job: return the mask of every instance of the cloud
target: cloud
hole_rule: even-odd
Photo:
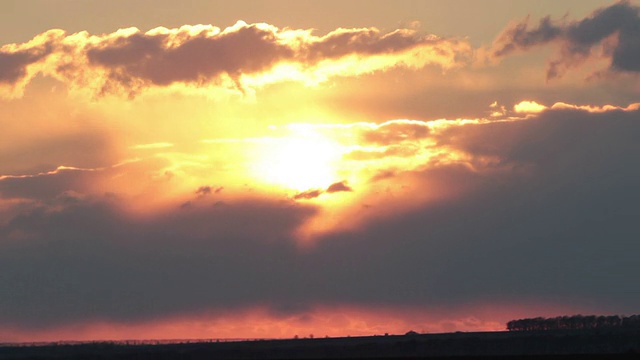
[[[624,107],[609,105],[600,106],[590,105],[578,105],[561,102],[556,102],[550,107],[538,103],[534,101],[528,101],[524,100],[514,105],[514,111],[517,113],[530,114],[535,113],[539,113],[550,108],[558,110],[565,109],[584,110],[593,113],[601,113],[619,110],[628,112],[640,109],[640,103],[634,103]]]
[[[39,73],[64,81],[78,88],[89,87],[99,94],[120,93],[132,96],[149,87],[164,87],[175,84],[203,87],[219,85],[241,89],[266,83],[293,80],[313,83],[323,81],[332,76],[350,76],[401,66],[419,68],[429,64],[437,64],[445,68],[455,66],[468,56],[470,49],[466,41],[419,34],[416,30],[400,29],[385,34],[374,28],[354,29],[338,29],[323,36],[316,36],[309,30],[281,29],[265,23],[248,24],[240,22],[223,30],[211,25],[184,26],[172,29],[157,28],[144,33],[135,28],[122,29],[110,34],[91,35],[86,32],[67,35],[62,30],[53,30],[38,36],[28,43],[6,45],[0,49],[0,81],[12,87],[24,87],[32,77]]]
[[[495,118],[503,117],[506,115],[507,111],[506,107],[504,105],[500,105],[497,101],[494,101],[494,102],[490,104],[490,110],[491,108],[490,115],[492,117],[497,117]]]
[[[130,149],[139,150],[160,149],[169,148],[174,146],[174,144],[166,142],[159,142],[157,143],[141,144],[135,145],[130,147]]]
[[[110,198],[122,195],[133,195],[138,196],[138,202],[132,205],[139,208],[148,208],[156,205],[171,194],[165,194],[171,185],[175,186],[177,178],[171,182],[172,175],[163,169],[168,165],[166,161],[157,158],[141,159],[135,158],[112,165],[92,168],[84,168],[64,166],[59,166],[52,170],[37,173],[12,175],[0,175],[0,215],[2,215],[2,202],[23,201],[39,204],[48,204],[55,203],[60,195],[69,191],[101,198]]]
[[[90,168],[79,168],[60,166],[53,170],[37,174],[19,175],[6,175],[0,176],[0,195],[4,198],[18,198],[38,200],[53,198],[68,189],[78,190],[82,191],[86,190],[85,184],[96,180],[101,176],[97,173],[106,170],[101,168],[94,169]]]
[[[569,68],[580,64],[589,58],[597,57],[592,48],[597,45],[602,45],[602,56],[610,59],[610,70],[635,73],[640,72],[640,18],[638,14],[639,8],[626,1],[621,1],[613,5],[597,10],[589,16],[579,21],[553,21],[548,17],[541,19],[537,27],[529,28],[529,18],[508,27],[494,41],[492,52],[493,56],[498,58],[506,56],[516,51],[525,51],[535,47],[549,43],[558,43],[561,47],[560,58],[550,61],[547,71],[547,79],[559,77]]]
[[[41,69],[36,69],[43,64],[46,59],[56,50],[55,46],[61,35],[60,30],[50,30],[35,37],[29,42],[22,44],[10,44],[0,47],[0,86],[4,85],[4,90],[9,95],[21,95],[24,87]]]
[[[319,197],[323,192],[322,190],[314,189],[312,190],[308,190],[303,192],[297,193],[299,194],[294,195],[293,199],[296,200],[307,200]]]
[[[27,67],[33,63],[37,62],[48,54],[44,51],[39,51],[30,49],[26,50],[11,52],[4,52],[0,53],[0,68],[3,70],[0,73],[0,82],[12,84],[15,83],[27,76]]]
[[[369,129],[365,128],[362,134],[362,140],[366,143],[371,143],[379,145],[390,145],[405,141],[411,141],[423,139],[429,135],[429,127],[427,123],[422,121],[408,120],[392,120],[373,127]]]
[[[345,159],[365,161],[368,160],[372,160],[381,159],[389,157],[410,157],[419,153],[421,149],[419,147],[412,144],[401,144],[397,145],[391,145],[379,148],[360,150],[354,150],[344,155]]]
[[[534,303],[563,304],[572,308],[589,307],[612,313],[632,313],[638,304],[637,217],[639,170],[636,164],[640,155],[638,109],[610,109],[602,112],[554,107],[523,120],[456,123],[429,134],[439,147],[466,154],[465,161],[475,161],[473,168],[458,162],[444,162],[393,172],[394,183],[408,187],[405,196],[414,198],[428,192],[438,195],[437,201],[419,203],[408,209],[396,206],[400,195],[383,191],[368,199],[365,188],[357,193],[364,197],[358,211],[375,212],[382,206],[361,207],[373,200],[390,211],[347,231],[335,231],[321,235],[311,248],[300,251],[295,235],[297,229],[319,211],[308,203],[250,197],[225,199],[225,206],[216,206],[212,196],[191,202],[187,212],[173,205],[139,217],[126,209],[139,198],[87,196],[70,179],[50,194],[59,201],[24,204],[0,226],[0,289],[7,289],[0,298],[0,323],[26,331],[94,322],[129,324],[178,317],[212,316],[261,307],[280,314],[301,314],[320,306],[404,309],[414,307],[441,309],[491,303],[523,305]],[[0,181],[54,181],[58,176],[101,172],[61,171],[55,174],[27,179],[7,179]],[[546,315],[554,306],[535,314],[522,310],[518,315]],[[346,189],[346,182],[338,182],[327,188]],[[304,196],[320,196],[321,190],[313,190]],[[345,215],[337,220],[348,223],[352,218]]]
[[[514,310],[501,308],[493,311],[473,311],[478,315],[470,316],[453,311],[445,312],[421,308],[403,309],[390,309],[382,307],[359,308],[339,307],[316,307],[297,314],[279,313],[268,309],[258,308],[235,312],[193,317],[184,317],[132,324],[94,323],[37,331],[21,331],[17,329],[0,328],[0,334],[6,342],[58,341],[62,339],[72,339],[82,341],[110,340],[189,339],[215,338],[220,339],[260,339],[271,338],[290,339],[295,337],[304,338],[314,335],[318,338],[326,336],[366,336],[387,334],[400,335],[406,333],[410,329],[415,329],[422,333],[438,333],[463,329],[471,331],[503,330],[505,322],[514,318],[509,316]]]
[[[348,186],[346,181],[341,181],[332,184],[325,189],[312,189],[295,194],[293,197],[294,200],[309,200],[317,198],[323,194],[331,194],[341,192],[351,192],[354,190]]]
[[[534,101],[521,101],[521,102],[515,105],[514,106],[514,111],[517,113],[538,113],[543,111],[548,108],[547,107],[538,103]]]
[[[202,186],[198,188],[195,193],[200,197],[205,196],[211,194],[212,190],[210,186]]]
[[[527,50],[532,47],[547,43],[558,38],[561,34],[561,29],[553,25],[550,18],[546,17],[540,20],[538,27],[534,29],[529,29],[529,19],[527,16],[523,21],[505,29],[503,31],[494,42],[493,55],[497,57],[505,56],[517,50]]]
[[[19,175],[43,173],[54,170],[59,166],[88,169],[105,167],[121,160],[123,150],[118,147],[118,139],[110,132],[92,124],[94,118],[87,119],[86,113],[79,115],[77,111],[69,108],[57,109],[56,105],[30,104],[26,105],[25,113],[21,113],[19,105],[15,107],[11,105],[3,106],[0,114],[0,118],[7,119],[3,128],[3,140],[0,146],[0,177],[4,175]],[[37,111],[43,111],[46,115],[38,114]]]
[[[354,190],[346,184],[346,181],[340,181],[342,182],[337,182],[330,185],[326,190],[327,193],[344,192],[350,192]]]
[[[161,29],[144,35],[137,30],[130,35],[112,37],[88,49],[86,53],[89,65],[101,67],[107,71],[107,75],[110,80],[125,85],[140,81],[162,86],[177,82],[187,82],[192,83],[205,82],[225,74],[233,78],[243,73],[254,73],[267,70],[277,62],[292,59],[294,54],[291,48],[277,41],[275,28],[259,24],[253,25],[239,23],[235,26],[222,31],[214,27],[190,28],[186,31]]]
[[[328,278],[338,278],[346,273],[361,281],[365,292],[350,289],[351,284],[332,284],[360,301],[402,302],[394,294],[401,294],[418,302],[436,298],[454,303],[478,299],[523,299],[529,297],[541,300],[582,303],[592,302],[606,307],[616,302],[618,311],[629,309],[638,298],[627,292],[638,283],[632,275],[639,269],[627,252],[639,250],[634,240],[638,232],[633,223],[638,195],[634,185],[640,178],[634,159],[640,155],[640,147],[635,139],[640,131],[638,112],[614,110],[602,113],[563,109],[549,110],[528,120],[472,124],[447,128],[439,142],[474,156],[497,156],[501,161],[470,169],[452,164],[415,170],[408,174],[396,174],[395,182],[402,183],[410,176],[422,180],[413,188],[426,192],[458,185],[460,189],[455,196],[399,213],[354,232],[333,234],[318,243],[328,267]],[[350,261],[357,251],[354,242],[367,247],[367,259],[355,268]],[[340,254],[340,260],[331,261],[328,254]],[[374,271],[375,264],[384,264],[384,271]],[[606,289],[595,295],[594,288]]]
[[[285,282],[291,268],[283,262],[272,263],[278,257],[291,259],[287,253],[293,253],[295,245],[289,233],[303,220],[314,212],[310,207],[256,200],[222,206],[193,206],[188,212],[176,211],[156,215],[147,220],[130,218],[121,207],[122,202],[97,199],[78,200],[59,207],[37,206],[22,213],[0,228],[0,244],[6,250],[11,249],[12,257],[3,251],[1,266],[4,275],[0,281],[0,289],[11,289],[10,295],[0,297],[2,323],[36,328],[49,325],[101,319],[131,322],[141,319],[208,309],[211,304],[233,307],[259,303],[267,299],[257,294],[265,290],[279,298],[279,285],[262,283],[260,272],[272,279],[280,278]],[[163,297],[160,301],[151,300],[150,295]],[[244,294],[255,293],[250,300]],[[45,304],[38,305],[42,299],[48,299]]]
[[[202,198],[208,196],[212,194],[220,194],[224,189],[223,185],[216,188],[214,188],[208,185],[204,185],[206,186],[200,186],[195,192],[198,198]]]
[[[583,110],[594,113],[601,113],[618,110],[625,111],[636,111],[640,109],[640,103],[635,103],[631,104],[626,107],[621,107],[609,105],[600,106],[584,105],[579,105],[569,104],[561,102],[557,102],[550,108],[555,109],[570,109]]]

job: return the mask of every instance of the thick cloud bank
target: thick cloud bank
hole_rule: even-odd
[[[578,109],[549,109],[523,120],[458,124],[433,133],[421,130],[413,124],[395,129],[410,136],[431,137],[432,144],[493,161],[435,163],[412,171],[391,173],[398,183],[410,178],[422,185],[414,191],[427,192],[455,188],[451,196],[370,222],[357,229],[326,234],[311,248],[303,251],[296,246],[295,229],[315,213],[313,206],[288,201],[248,199],[220,203],[198,193],[199,199],[187,208],[178,206],[142,217],[128,212],[118,196],[82,197],[68,192],[54,201],[44,201],[51,192],[42,193],[42,200],[21,207],[0,228],[0,322],[6,326],[31,329],[95,321],[132,322],[265,306],[277,313],[298,313],[317,306],[418,306],[426,308],[479,303],[551,303],[589,306],[606,311],[625,313],[637,311],[640,235],[637,225],[640,173],[636,160],[640,157],[640,113],[636,110],[610,110],[597,113]],[[6,198],[28,193],[28,186],[41,187],[46,179],[59,183],[57,177],[89,176],[83,171],[62,171],[35,179],[7,178],[0,180],[0,194]],[[380,136],[366,135],[373,142],[394,142],[393,128],[383,128]],[[326,192],[350,190],[345,183],[336,183]],[[377,212],[375,207],[362,207],[362,211]]]

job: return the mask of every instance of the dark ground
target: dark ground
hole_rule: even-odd
[[[293,359],[444,359],[493,359],[504,360],[519,359],[532,360],[563,359],[640,359],[640,329],[606,329],[602,330],[567,330],[557,331],[461,333],[413,335],[336,338],[281,340],[268,340],[229,342],[211,342],[151,345],[129,345],[110,343],[98,343],[67,345],[21,346],[0,346],[0,360],[35,359],[47,360],[67,359],[71,360],[90,359],[109,360],[114,359],[178,359],[182,360],[219,359],[254,359],[258,360]]]

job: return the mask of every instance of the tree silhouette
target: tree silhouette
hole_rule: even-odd
[[[550,318],[545,318],[539,317],[514,320],[507,322],[506,327],[508,331],[536,331],[547,330],[576,329],[595,329],[620,327],[629,328],[640,328],[640,315],[633,315],[626,317],[621,317],[617,315],[607,316],[602,316],[590,315],[586,316],[580,315],[575,315],[571,316],[561,316]]]

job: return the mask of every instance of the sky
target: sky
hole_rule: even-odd
[[[0,335],[0,342],[83,340],[304,337],[504,330],[506,321],[527,317],[584,314],[637,314],[640,300],[638,211],[640,169],[640,1],[358,1],[186,1],[0,0]]]

